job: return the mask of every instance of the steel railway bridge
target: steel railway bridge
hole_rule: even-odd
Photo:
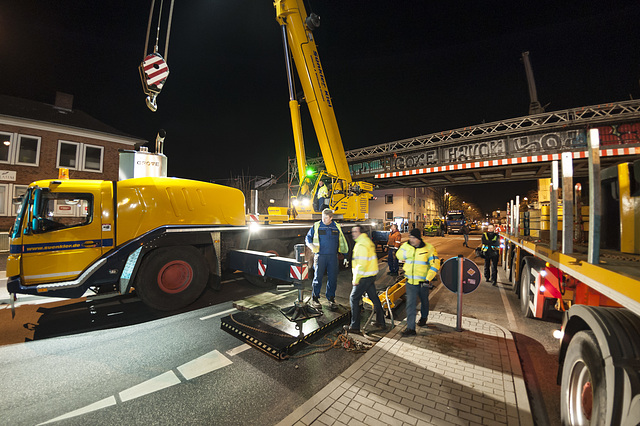
[[[559,160],[562,152],[572,151],[574,160],[574,177],[587,176],[587,129],[599,128],[602,168],[623,161],[628,161],[640,158],[640,100],[631,100],[531,115],[435,133],[348,151],[346,155],[353,179],[372,182],[380,188],[414,187],[471,184],[489,182],[528,180],[550,177],[552,160]],[[288,164],[289,182],[297,181],[297,163],[292,159]],[[309,167],[323,168],[321,157],[307,160]]]

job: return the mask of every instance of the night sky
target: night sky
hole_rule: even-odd
[[[321,27],[314,33],[346,150],[487,122],[528,115],[529,97],[521,53],[529,50],[540,102],[550,111],[640,97],[640,1],[608,1],[518,2],[510,1],[456,2],[356,0],[351,1],[317,0],[306,7],[321,16]],[[159,97],[156,114],[147,109],[137,68],[142,60],[151,1],[41,0],[3,1],[0,7],[0,93],[53,104],[56,90],[75,95],[73,106],[132,136],[153,141],[159,128],[166,129],[165,153],[169,158],[169,175],[206,180],[223,179],[237,174],[281,176],[287,169],[287,158],[295,156],[288,110],[288,93],[280,34],[271,0],[176,0],[167,60],[171,73]],[[305,120],[307,155],[314,158],[319,152],[309,118]],[[161,27],[159,52],[164,55],[169,0],[165,1]],[[156,40],[154,23],[150,45]]]

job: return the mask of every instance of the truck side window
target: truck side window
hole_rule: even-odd
[[[93,198],[92,194],[66,193],[60,193],[44,192],[39,208],[39,217],[42,218],[42,227],[41,232],[48,232],[67,228],[87,225],[92,222]]]

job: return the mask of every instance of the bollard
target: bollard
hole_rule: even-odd
[[[463,271],[464,259],[463,255],[458,255],[458,262],[457,267],[458,272],[457,289],[457,320],[456,331],[462,331],[462,306],[463,284]]]

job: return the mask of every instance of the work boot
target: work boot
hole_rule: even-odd
[[[493,286],[497,286],[497,280],[493,280],[492,283]]]
[[[336,303],[334,298],[333,298],[329,300],[329,309],[333,311],[335,311],[339,308],[338,307],[337,303]]]
[[[371,326],[373,329],[380,330],[386,329],[386,324],[381,324],[377,322],[373,321],[372,323],[371,321]]]
[[[422,318],[417,322],[418,326],[422,327],[426,326],[427,322],[427,318]]]
[[[401,332],[402,337],[413,336],[414,336],[417,334],[415,329],[411,329],[407,328]]]
[[[313,308],[320,309],[322,309],[322,306],[319,300],[319,298],[314,296],[312,299],[312,301],[310,304]]]

